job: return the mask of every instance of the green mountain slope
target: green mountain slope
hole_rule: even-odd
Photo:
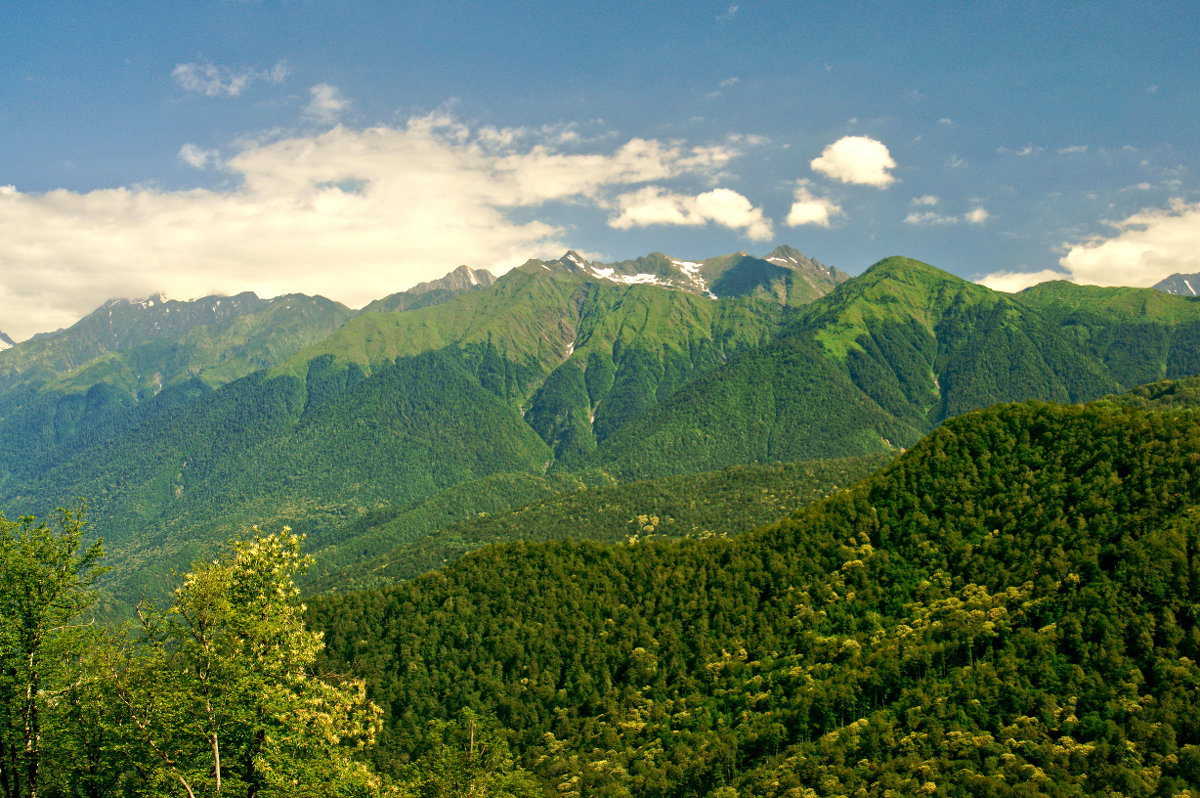
[[[482,387],[453,360],[432,352],[377,369],[371,376],[343,386],[337,401],[312,402],[328,385],[310,385],[290,377],[268,379],[260,371],[122,437],[103,444],[31,481],[14,485],[13,504],[45,512],[52,496],[88,496],[114,562],[120,563],[109,588],[127,598],[136,596],[142,583],[158,584],[172,567],[182,568],[212,545],[255,523],[302,523],[316,546],[335,525],[382,505],[408,503],[493,472],[541,472],[551,457],[546,446],[510,407]]]
[[[1147,289],[1110,289],[1051,283],[1016,296],[998,293],[909,258],[887,258],[789,317],[774,343],[730,361],[642,415],[583,461],[629,478],[746,463],[814,457],[847,456],[906,447],[945,419],[999,402],[1037,399],[1067,402],[1086,401],[1154,379],[1200,373],[1200,304]]]
[[[591,264],[573,252],[556,261],[531,261],[488,286],[470,270],[418,296],[438,296],[434,305],[362,313],[341,324],[343,309],[289,298],[216,325],[199,325],[90,362],[53,383],[70,390],[22,418],[0,422],[0,508],[40,512],[87,497],[115,555],[110,585],[126,597],[251,523],[289,523],[330,553],[331,567],[357,563],[473,513],[498,512],[562,489],[761,464],[898,452],[954,414],[995,402],[1031,398],[1077,402],[1121,390],[1131,375],[1187,373],[1191,331],[1200,328],[1200,304],[1162,294],[1055,288],[1014,296],[993,292],[915,261],[891,257],[849,281],[783,247],[761,260],[741,253],[692,263],[658,255],[617,265]],[[1130,369],[1131,349],[1117,343],[1133,323],[1164,341],[1142,370]],[[832,290],[807,305],[790,304],[808,277]],[[156,362],[165,363],[161,390],[137,393]],[[726,279],[738,282],[737,295],[717,300],[708,294]],[[403,535],[367,519],[413,518]],[[299,349],[298,343],[323,325],[337,330]],[[275,365],[220,384],[261,363]],[[670,280],[692,281],[690,290],[667,287]],[[309,309],[297,317],[288,300]],[[458,497],[454,516],[441,512]]]
[[[496,716],[522,761],[543,779],[548,795],[767,795],[1092,795],[1107,789],[1135,795],[1173,796],[1200,785],[1200,523],[1192,499],[1200,493],[1200,414],[1194,411],[1148,412],[1104,402],[1090,406],[1006,405],[949,421],[887,469],[777,525],[731,539],[607,546],[592,543],[514,544],[478,551],[446,569],[385,590],[322,599],[311,604],[310,617],[326,633],[332,667],[361,672],[390,718],[379,767],[395,770],[424,750],[427,719],[452,719],[463,706]]]
[[[130,431],[164,412],[171,412],[222,385],[279,362],[337,330],[354,312],[325,298],[290,295],[262,301],[250,293],[231,297],[209,297],[189,302],[147,300],[143,303],[112,301],[65,332],[24,342],[0,356],[0,382],[8,388],[0,397],[0,475],[34,476],[88,447]]]

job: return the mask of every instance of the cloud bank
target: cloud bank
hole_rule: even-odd
[[[1122,220],[1108,223],[1115,232],[1108,236],[1096,236],[1084,242],[1064,245],[1066,252],[1058,261],[1062,271],[1045,270],[1036,272],[995,272],[978,281],[997,290],[1016,291],[1049,279],[1067,279],[1083,284],[1149,287],[1174,273],[1200,273],[1200,203],[1188,203],[1178,197],[1171,201],[1168,208],[1145,209]]]
[[[679,214],[660,223],[721,223],[757,240],[770,236],[770,224],[746,198],[725,188],[690,197],[652,186],[681,176],[710,181],[738,152],[730,146],[699,146],[637,138],[605,151],[563,151],[571,137],[558,130],[472,128],[444,115],[429,115],[395,126],[356,130],[338,126],[320,134],[250,145],[228,157],[187,144],[178,157],[197,168],[221,168],[236,181],[235,189],[166,191],[145,187],[124,187],[79,193],[62,189],[36,195],[0,186],[0,294],[6,308],[0,327],[17,339],[70,324],[111,296],[144,296],[159,291],[178,298],[252,290],[266,297],[288,292],[321,294],[354,306],[421,281],[436,278],[463,262],[500,273],[532,256],[557,256],[566,246],[561,228],[538,218],[541,205],[558,201],[619,210],[620,225],[651,224],[647,202]]]

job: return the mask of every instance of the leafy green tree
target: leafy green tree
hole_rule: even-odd
[[[138,611],[144,633],[129,645],[114,647],[109,665],[125,753],[144,794],[200,796],[365,795],[384,793],[384,785],[353,755],[373,742],[380,725],[380,711],[366,697],[363,682],[318,676],[312,667],[323,645],[321,634],[306,630],[293,579],[310,561],[300,551],[300,537],[285,529],[231,544],[231,556],[198,566],[175,592],[173,604],[163,612],[152,608]]]
[[[100,541],[84,544],[86,523],[82,508],[75,510],[59,510],[57,519],[51,525],[26,515],[14,523],[0,515],[0,719],[0,792],[7,798],[38,796],[43,770],[43,738],[52,706],[74,677],[72,667],[83,647],[85,625],[79,618],[93,603],[92,581],[104,570],[97,564],[102,554]]]

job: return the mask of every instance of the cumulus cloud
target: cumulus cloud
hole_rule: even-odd
[[[1200,273],[1200,203],[1188,203],[1176,197],[1167,208],[1154,208],[1143,210],[1119,221],[1108,223],[1114,232],[1107,236],[1097,236],[1083,242],[1063,245],[1067,252],[1059,260],[1062,272],[1048,270],[1032,273],[1000,272],[986,276],[980,282],[991,287],[999,285],[1026,287],[1048,279],[1067,279],[1084,284],[1148,287],[1175,273],[1189,274]],[[1009,287],[1000,290],[1019,290]]]
[[[766,240],[772,237],[772,227],[760,208],[755,208],[745,196],[729,189],[719,188],[693,196],[671,192],[659,186],[647,186],[636,191],[617,196],[616,205],[620,212],[609,220],[610,226],[619,229],[657,225],[700,226],[710,222],[733,229],[742,230],[744,235],[753,240]]]
[[[877,140],[862,136],[846,136],[827,146],[819,157],[810,162],[811,169],[845,183],[863,184],[886,189],[895,179],[888,170],[895,168],[896,164],[885,145]]]
[[[304,110],[305,115],[321,123],[329,124],[336,121],[349,106],[349,102],[336,87],[325,83],[321,83],[310,87],[311,100]]]
[[[979,283],[993,290],[1011,293],[1015,293],[1034,285],[1047,281],[1068,279],[1069,275],[1062,272],[1051,270],[1042,270],[1035,272],[1023,272],[1001,271],[990,274],[979,280]]]
[[[179,64],[172,70],[172,76],[180,87],[187,91],[211,97],[223,96],[238,97],[252,82],[261,81],[273,84],[280,84],[286,79],[290,71],[285,61],[280,61],[269,69],[261,70],[250,68],[238,71],[226,66],[209,63],[193,63]]]
[[[356,130],[338,126],[317,135],[245,144],[221,164],[236,184],[233,188],[166,191],[152,187],[123,187],[85,192],[56,190],[40,194],[24,193],[11,186],[0,188],[0,291],[6,310],[2,328],[16,338],[70,324],[112,296],[145,296],[158,291],[180,298],[252,290],[265,297],[295,291],[324,295],[354,306],[443,274],[463,262],[500,273],[532,256],[556,256],[567,248],[561,228],[543,218],[539,207],[553,201],[614,208],[614,197],[642,185],[684,177],[709,180],[738,153],[729,145],[704,147],[645,139],[562,150],[559,136],[530,130],[480,132],[446,116],[430,115],[400,125]],[[733,191],[716,190],[691,199],[692,214],[760,238],[771,228],[759,210]],[[183,147],[178,156],[189,163],[212,165],[217,155],[196,147]]]
[[[844,214],[843,209],[828,197],[817,197],[803,183],[795,189],[793,202],[786,219],[786,224],[793,227],[811,224],[828,228],[831,221],[831,217]]]
[[[1200,203],[1188,203],[1178,198],[1172,200],[1166,209],[1146,209],[1109,225],[1116,231],[1113,235],[1070,245],[1059,263],[1076,281],[1084,284],[1150,286],[1175,273],[1200,273]]]

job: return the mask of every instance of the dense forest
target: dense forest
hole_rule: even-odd
[[[631,536],[614,545],[582,540],[522,541],[480,548],[446,568],[387,588],[300,600],[295,578],[310,564],[293,532],[254,533],[187,573],[164,605],[140,604],[136,621],[118,630],[89,622],[102,563],[100,543],[89,543],[83,511],[62,512],[51,524],[27,518],[0,522],[0,674],[0,793],[11,796],[247,795],[558,796],[1122,795],[1179,797],[1200,786],[1200,491],[1200,417],[1194,384],[1162,383],[1089,405],[1009,404],[952,419],[890,465],[777,523],[733,536]]]
[[[1105,401],[1087,406],[1012,404],[955,418],[872,478],[771,526],[734,538],[607,545],[581,542],[519,543],[476,551],[448,569],[386,589],[313,601],[309,618],[326,633],[328,663],[362,674],[387,720],[372,761],[385,773],[404,774],[440,744],[447,724],[471,712],[497,723],[497,733],[547,791],[560,795],[936,795],[1177,795],[1200,785],[1200,517],[1192,505],[1200,487],[1200,411],[1149,410]]]

